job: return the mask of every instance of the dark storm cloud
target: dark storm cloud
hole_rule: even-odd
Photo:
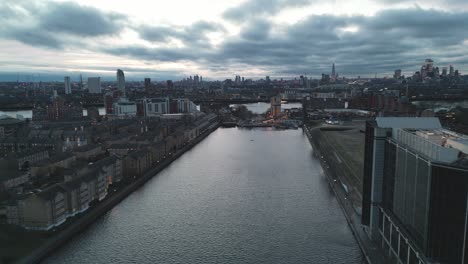
[[[173,28],[166,26],[143,26],[136,30],[139,32],[141,38],[142,38],[151,42],[164,42],[168,41],[172,38],[174,37],[179,38],[180,33]]]
[[[446,62],[444,53],[451,52],[450,58],[460,64],[468,63],[468,59],[460,48],[468,37],[468,12],[450,13],[441,11],[413,8],[405,9],[386,10],[369,17],[363,16],[348,16],[314,15],[291,25],[278,25],[264,19],[253,19],[243,24],[239,35],[228,37],[216,50],[209,47],[196,47],[189,45],[185,48],[157,48],[135,47],[109,48],[104,51],[117,55],[123,55],[147,60],[168,61],[189,61],[196,62],[215,72],[224,67],[236,67],[240,65],[240,69],[250,67],[288,74],[306,73],[317,74],[328,71],[331,63],[336,62],[340,72],[344,74],[361,74],[379,72],[390,72],[398,68],[416,70],[426,57],[431,57],[437,61]],[[193,34],[195,25],[181,29],[173,30],[169,28],[151,28],[152,31],[145,32],[141,35],[153,41],[166,41],[168,37],[175,37],[189,43],[190,36],[196,36],[194,40],[200,40],[200,34]],[[202,22],[196,26],[207,30],[197,30],[201,32],[210,32],[218,29]],[[357,32],[347,31],[350,27],[358,28]]]
[[[17,40],[26,44],[36,46],[42,46],[52,48],[61,48],[73,43],[78,44],[79,40],[72,41],[72,38],[85,37],[94,37],[117,34],[123,29],[127,19],[124,15],[103,12],[93,7],[82,6],[71,2],[44,2],[40,3],[27,0],[19,0],[14,3],[0,3],[0,15],[2,15],[0,29],[0,37]]]
[[[97,36],[117,34],[122,30],[126,17],[123,15],[112,13],[105,13],[95,8],[82,6],[71,2],[58,3],[54,2],[47,5],[47,10],[41,12],[39,20],[39,28],[47,30],[81,36]]]
[[[45,33],[28,30],[17,30],[17,31],[9,33],[11,37],[13,37],[17,40],[23,43],[30,44],[35,44],[33,45],[48,47],[57,49],[62,48],[62,44],[57,38],[50,34],[45,32],[43,32]]]
[[[248,39],[239,38],[227,40],[224,44],[221,53],[216,55],[215,60],[225,60],[233,63],[240,62],[266,69],[286,69],[285,72],[308,72],[319,75],[323,71],[329,71],[329,65],[335,61],[343,73],[360,73],[389,72],[398,68],[416,69],[426,57],[440,58],[444,59],[444,51],[455,50],[460,63],[468,62],[462,50],[458,49],[468,37],[468,13],[450,13],[434,10],[425,10],[418,8],[381,11],[372,17],[356,16],[332,16],[328,15],[312,16],[293,25],[285,27],[276,27],[270,31],[281,32],[263,39],[261,34],[255,43]],[[351,26],[359,29],[356,33],[344,31]]]
[[[244,39],[249,40],[263,40],[268,38],[272,26],[269,21],[260,19],[256,20],[254,20],[250,22],[249,23],[241,33],[241,37]]]
[[[199,21],[191,25],[185,27],[169,26],[147,26],[145,25],[134,27],[134,30],[138,32],[141,38],[150,42],[160,43],[164,43],[169,41],[172,39],[176,39],[182,41],[185,45],[189,46],[193,46],[198,48],[209,47],[210,43],[207,37],[207,34],[215,32],[225,32],[226,30],[221,24],[212,22],[204,21]]]
[[[105,48],[101,50],[104,52],[109,53],[113,55],[122,56],[127,56],[146,60],[161,61],[195,61],[199,59],[200,53],[195,53],[192,49],[186,48],[150,48],[142,46],[132,46],[130,47],[115,47]]]
[[[262,15],[274,15],[287,8],[305,6],[311,4],[312,0],[248,0],[240,5],[236,7],[228,9],[224,12],[223,17],[226,19],[238,22],[244,21],[247,19],[255,18]]]
[[[269,16],[279,13],[282,9],[308,5],[312,0],[248,0],[239,6],[228,10],[223,14],[224,18],[236,23],[240,28],[239,35],[227,35],[219,45],[212,45],[207,35],[214,33],[227,33],[222,24],[208,21],[201,21],[185,26],[161,25],[155,26],[130,24],[127,17],[67,2],[50,2],[46,5],[40,5],[32,0],[18,0],[13,4],[0,3],[0,37],[14,39],[30,45],[52,48],[67,48],[79,46],[90,38],[102,36],[117,35],[126,28],[134,30],[142,39],[157,45],[170,43],[174,39],[183,43],[182,47],[149,47],[141,45],[103,46],[94,51],[120,56],[135,58],[144,62],[191,62],[215,73],[240,70],[245,71],[252,68],[285,74],[301,74],[306,73],[316,75],[330,71],[330,65],[335,61],[339,73],[350,75],[381,73],[387,73],[399,68],[408,71],[415,71],[426,58],[433,58],[438,66],[451,63],[468,64],[468,58],[466,54],[468,39],[468,11],[446,12],[440,10],[416,8],[382,10],[372,16],[355,15],[351,16],[313,15],[292,24],[275,24]],[[449,4],[455,5],[465,3],[460,0],[450,0]],[[391,3],[403,2],[398,0]]]

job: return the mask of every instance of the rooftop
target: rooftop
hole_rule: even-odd
[[[24,123],[24,121],[10,117],[5,115],[1,115],[0,118],[0,125],[14,125]]]
[[[101,146],[99,145],[92,144],[88,144],[83,146],[82,146],[75,149],[74,152],[86,152],[97,149],[97,148],[101,148]]]
[[[378,127],[383,128],[402,128],[425,129],[441,129],[442,127],[438,118],[430,117],[421,117],[417,118],[411,117],[377,117],[376,120]]]
[[[435,161],[448,163],[452,163],[468,155],[468,136],[459,134],[445,129],[397,129],[393,135],[393,138],[399,142],[409,146],[415,150]]]
[[[460,134],[444,129],[422,130],[424,129],[417,130],[405,129],[405,131],[412,133],[417,136],[422,138],[432,143],[445,148],[451,148],[456,149],[463,153],[468,155],[468,136]]]
[[[54,199],[57,193],[64,193],[65,190],[58,184],[54,184],[39,192],[36,195],[46,200],[50,200]]]
[[[168,98],[150,98],[152,99],[147,99],[147,101],[154,103],[163,102],[167,102]]]

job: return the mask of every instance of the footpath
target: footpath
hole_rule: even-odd
[[[331,166],[330,163],[331,157],[329,157],[330,154],[325,149],[321,149],[320,146],[312,136],[311,129],[304,125],[303,129],[309,140],[313,148],[316,157],[319,159],[325,175],[327,177],[329,185],[333,191],[343,211],[348,224],[360,248],[367,263],[372,264],[385,264],[387,262],[382,249],[377,245],[371,241],[367,234],[361,225],[361,217],[355,207],[353,202],[346,191],[342,186],[340,177],[335,173],[333,168],[335,165]],[[320,128],[312,128],[316,130]]]

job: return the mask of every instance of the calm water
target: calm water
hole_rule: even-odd
[[[259,102],[257,103],[245,104],[249,110],[256,114],[262,114],[266,112],[270,107],[271,106],[269,103]],[[301,108],[302,108],[302,104],[300,103],[288,103],[286,104],[282,104],[282,109]],[[235,105],[230,105],[233,106]]]
[[[244,130],[236,128],[226,129],[220,128],[119,204],[48,259],[45,263],[361,263],[361,254],[339,206],[324,177],[319,163],[312,157],[312,149],[301,130]]]

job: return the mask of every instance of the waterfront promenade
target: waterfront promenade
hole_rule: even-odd
[[[320,127],[311,128],[305,125],[303,128],[314,150],[315,156],[319,159],[330,186],[336,196],[354,236],[360,247],[368,264],[383,264],[387,263],[384,254],[383,250],[370,240],[367,234],[361,225],[361,221],[360,208],[355,208],[359,201],[354,201],[355,197],[360,195],[351,195],[348,193],[349,189],[345,189],[342,182],[347,181],[336,171],[343,171],[342,166],[348,166],[343,164],[337,164],[333,160],[337,158],[332,156],[337,155],[331,150],[335,149],[328,140],[326,141],[320,141],[324,139],[319,135],[320,131]]]

